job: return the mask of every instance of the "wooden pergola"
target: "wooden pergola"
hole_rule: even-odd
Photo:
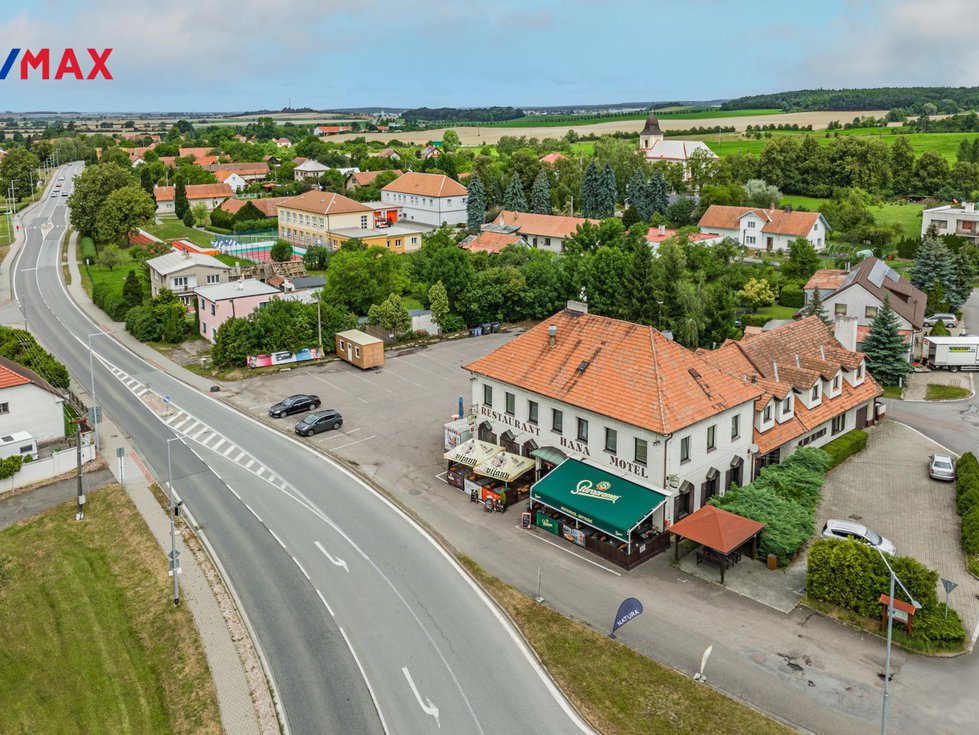
[[[702,555],[698,551],[698,564],[701,560],[718,565],[721,572],[721,584],[723,584],[725,571],[733,560],[739,558],[739,549],[750,541],[752,545],[751,554],[752,558],[756,558],[758,536],[766,525],[713,506],[707,505],[672,525],[668,530],[675,536],[675,562],[679,557],[679,545],[681,537],[695,542],[712,552]]]

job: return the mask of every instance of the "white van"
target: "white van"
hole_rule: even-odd
[[[25,458],[29,456],[33,460],[38,460],[38,452],[37,443],[34,437],[27,432],[18,432],[8,435],[0,436],[0,459],[20,455]]]

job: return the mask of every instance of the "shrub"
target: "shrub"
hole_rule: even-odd
[[[957,508],[960,515],[964,515],[972,508],[979,504],[979,463],[971,452],[966,452],[955,463],[956,475],[956,486]]]
[[[24,459],[21,455],[15,455],[0,460],[0,479],[5,479],[11,477],[21,469]]]
[[[965,554],[970,555],[975,555],[979,554],[979,507],[975,506],[962,516],[962,547]]]
[[[867,443],[868,435],[864,430],[855,429],[833,440],[821,448],[831,459],[826,471],[833,469],[849,457],[865,448]]]
[[[127,331],[137,339],[144,342],[160,340],[160,326],[157,320],[153,307],[148,304],[131,308],[127,313],[125,319]]]
[[[781,496],[769,487],[758,487],[752,484],[730,491],[720,498],[712,498],[710,503],[731,512],[767,524],[760,537],[759,549],[762,555],[774,554],[778,557],[780,565],[785,565],[796,552],[814,532],[814,512],[791,500]]]
[[[749,326],[762,327],[770,320],[769,316],[757,314],[745,314],[740,317],[743,326]]]
[[[782,306],[796,308],[802,308],[804,305],[804,292],[798,285],[790,284],[782,288],[779,298],[779,302]]]
[[[821,498],[821,489],[823,484],[825,469],[829,463],[829,456],[820,449],[804,448],[795,452],[784,462],[766,467],[761,471],[760,475],[752,484],[756,486],[769,488],[779,496],[797,503],[812,512]]]
[[[440,324],[443,333],[449,333],[463,330],[466,326],[465,321],[457,314],[450,313],[445,316],[441,325]]]
[[[91,237],[82,237],[80,243],[81,255],[84,262],[91,264],[95,264],[97,257],[97,252],[94,241]]]

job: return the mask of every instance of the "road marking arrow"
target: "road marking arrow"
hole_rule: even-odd
[[[333,556],[317,541],[315,545],[329,560],[334,565],[343,568],[348,573],[350,572],[347,564],[343,559]]]
[[[407,667],[403,667],[402,671],[420,707],[426,714],[431,716],[435,719],[438,729],[440,729],[439,712],[438,707],[433,704],[431,700],[427,698],[423,701]]]

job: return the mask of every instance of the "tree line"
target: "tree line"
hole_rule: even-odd
[[[979,108],[979,87],[883,87],[856,89],[809,89],[739,97],[725,102],[721,106],[721,110],[762,109],[779,108],[786,112],[803,111],[838,110],[843,111],[903,108],[918,114],[924,114],[924,106],[929,103],[935,106],[938,113],[950,113]]]

